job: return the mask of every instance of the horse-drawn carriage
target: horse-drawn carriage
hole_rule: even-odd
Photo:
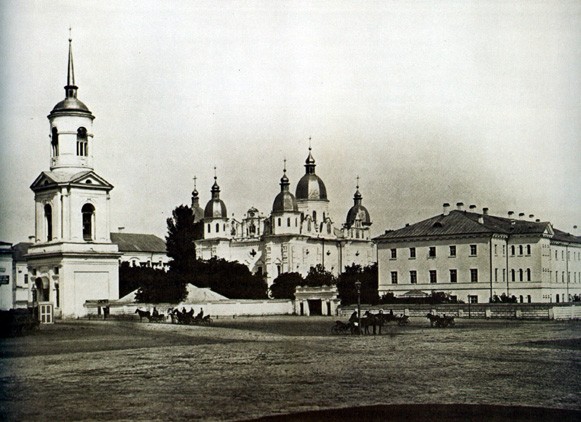
[[[333,334],[359,334],[360,332],[366,334],[381,334],[382,328],[386,323],[395,322],[397,325],[402,326],[409,324],[409,316],[405,315],[395,315],[392,311],[386,314],[381,311],[376,314],[369,311],[366,311],[360,319],[361,326],[359,328],[359,319],[357,316],[357,312],[354,312],[347,323],[340,321],[336,321],[331,330]]]
[[[444,313],[442,316],[435,314],[429,313],[425,316],[430,320],[430,326],[433,327],[440,328],[455,327],[455,320],[454,316],[446,316]]]
[[[168,314],[172,318],[172,323],[184,324],[193,325],[210,325],[213,321],[209,314],[205,316],[202,309],[198,314],[194,316],[194,309],[192,308],[187,312],[184,306],[181,311],[176,308],[168,308]]]
[[[153,313],[147,310],[148,311],[139,310],[141,309],[136,309],[135,313],[139,314],[140,322],[144,321],[143,320],[143,318],[145,318],[150,322],[163,322],[165,321],[165,317],[163,313],[159,313],[155,312]]]

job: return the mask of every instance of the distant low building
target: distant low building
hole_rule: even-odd
[[[149,267],[157,269],[168,269],[169,258],[166,252],[166,244],[164,240],[152,234],[130,233],[119,232],[110,234],[112,243],[116,244],[121,254],[120,262],[126,262],[133,266]]]
[[[581,295],[581,238],[554,228],[551,223],[534,220],[534,215],[525,220],[522,212],[517,219],[511,211],[507,217],[489,216],[487,207],[478,213],[472,205],[468,211],[458,202],[456,210],[449,210],[449,204],[445,204],[443,213],[397,230],[390,230],[374,239],[377,245],[380,296],[389,293],[399,297],[421,292],[428,294],[434,291],[445,292],[451,297],[465,302],[480,303],[503,296],[514,297],[521,303],[558,303],[573,300]]]

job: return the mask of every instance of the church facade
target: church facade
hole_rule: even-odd
[[[286,174],[286,163],[280,183],[280,191],[274,199],[272,207],[267,216],[252,206],[241,219],[228,218],[226,205],[220,197],[220,190],[216,176],[211,191],[211,198],[203,209],[199,203],[199,195],[195,188],[192,194],[192,207],[195,218],[203,227],[196,242],[196,251],[198,258],[205,260],[215,257],[243,263],[254,273],[262,274],[270,287],[275,278],[282,273],[296,272],[305,277],[311,268],[319,265],[336,276],[343,272],[344,268],[353,264],[366,266],[376,262],[375,248],[370,236],[371,219],[368,211],[362,204],[362,197],[358,185],[354,197],[354,205],[348,210],[345,222],[338,227],[329,215],[329,203],[325,183],[315,172],[316,164],[310,149],[305,164],[305,173],[299,181],[294,194],[290,191],[290,182]]]
[[[34,242],[29,248],[26,256],[29,278],[33,284],[33,302],[53,304],[56,316],[69,317],[79,317],[86,314],[85,300],[109,300],[118,298],[118,266],[119,254],[117,245],[110,241],[110,192],[114,187],[95,171],[93,165],[93,114],[77,97],[78,88],[75,84],[71,41],[69,38],[69,49],[67,83],[65,87],[65,99],[57,104],[48,115],[50,126],[50,168],[39,175],[30,187],[35,194],[35,229]]]

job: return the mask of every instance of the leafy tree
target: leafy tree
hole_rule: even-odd
[[[194,215],[192,210],[189,206],[181,205],[174,209],[172,213],[172,218],[167,218],[168,233],[166,237],[166,243],[167,255],[171,259],[169,263],[170,271],[171,272],[183,275],[190,275],[194,273],[196,269],[196,251],[194,242],[195,238],[196,230],[194,223]]]
[[[332,273],[326,270],[321,264],[317,264],[315,267],[311,267],[308,274],[305,278],[304,283],[306,286],[315,287],[326,285],[330,286],[336,284],[336,280]]]
[[[198,261],[197,270],[191,281],[198,287],[209,287],[215,292],[232,299],[267,299],[267,284],[261,275],[251,273],[247,266],[236,262],[232,262],[214,257],[207,261]]]
[[[355,284],[356,280],[361,282],[360,293],[361,302],[368,304],[375,304],[379,302],[378,289],[378,277],[377,264],[373,264],[365,267],[357,264],[353,264],[350,266],[345,267],[345,271],[339,275],[337,285],[339,297],[343,305],[345,305],[357,303],[358,298]]]
[[[295,299],[295,290],[297,286],[304,284],[304,279],[300,274],[295,272],[289,273],[283,273],[278,276],[273,282],[272,286],[270,288],[271,296],[276,299]]]
[[[178,303],[186,297],[187,291],[185,288],[186,281],[182,275],[169,273],[162,270],[149,268],[140,268],[140,287],[136,295],[136,301],[143,303]]]

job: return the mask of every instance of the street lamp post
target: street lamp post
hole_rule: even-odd
[[[361,334],[361,299],[360,301],[361,293],[360,295],[361,289],[361,283],[358,279],[355,283],[355,285],[357,292],[357,299],[358,297],[357,305],[358,325],[359,334]]]

